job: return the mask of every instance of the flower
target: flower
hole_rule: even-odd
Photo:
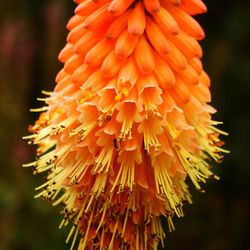
[[[34,167],[34,173],[48,172],[47,181],[39,187],[37,196],[52,201],[53,206],[60,204],[64,206],[61,227],[71,222],[73,225],[68,235],[67,242],[72,238],[72,250],[79,234],[80,238],[78,249],[156,249],[159,242],[164,244],[164,235],[159,216],[167,217],[170,231],[174,229],[172,216],[183,217],[182,207],[185,201],[192,202],[186,181],[189,177],[197,189],[202,191],[201,183],[211,177],[218,178],[211,171],[208,161],[210,157],[217,161],[222,161],[221,153],[228,152],[221,148],[220,134],[226,134],[215,127],[219,122],[213,121],[210,116],[216,111],[207,103],[211,102],[209,77],[203,69],[201,60],[202,50],[197,40],[204,39],[204,32],[192,16],[206,11],[206,7],[201,0],[76,0],[77,7],[67,26],[69,32],[66,45],[59,55],[59,59],[64,65],[56,78],[56,86],[53,92],[44,92],[46,106],[32,111],[41,111],[40,119],[30,129],[32,135],[26,137],[33,144],[38,145],[36,161],[25,165]]]

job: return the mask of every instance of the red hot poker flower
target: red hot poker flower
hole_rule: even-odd
[[[80,239],[78,249],[157,249],[158,243],[163,243],[165,235],[161,227],[160,216],[167,217],[170,230],[174,229],[172,218],[175,213],[179,217],[183,216],[182,206],[185,201],[192,202],[186,181],[188,176],[198,190],[202,190],[200,183],[215,175],[210,170],[208,159],[212,158],[216,161],[222,161],[221,152],[227,152],[220,148],[221,144],[219,137],[223,132],[214,127],[219,123],[211,120],[211,114],[216,111],[207,103],[211,101],[209,88],[210,81],[201,64],[202,50],[197,40],[204,39],[204,32],[192,15],[206,12],[206,7],[201,0],[76,0],[77,7],[67,26],[69,33],[66,44],[58,58],[64,65],[56,78],[57,86],[45,99],[47,106],[34,111],[42,111],[40,117],[31,129],[32,135],[26,137],[34,144],[38,145],[36,161],[24,166],[34,166],[34,173],[48,172],[47,181],[38,188],[39,192],[37,196],[52,201],[53,206],[62,204],[64,217],[61,226],[74,223],[66,242],[72,238],[72,249],[79,233]]]

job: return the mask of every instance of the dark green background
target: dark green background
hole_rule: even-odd
[[[33,177],[30,169],[21,169],[21,163],[31,160],[34,153],[20,137],[26,133],[27,125],[33,123],[35,119],[35,115],[28,112],[28,108],[40,106],[36,100],[42,89],[52,90],[54,85],[54,77],[61,66],[57,61],[57,55],[64,44],[66,33],[65,26],[67,21],[72,14],[74,5],[71,0],[1,0],[0,7],[0,140],[0,250],[58,250],[69,249],[64,240],[68,230],[57,230],[60,221],[59,208],[52,208],[47,202],[32,199],[35,193],[34,189],[42,180],[42,176]],[[206,1],[209,9],[208,13],[198,18],[206,31],[207,37],[202,43],[204,50],[204,57],[203,61],[206,69],[212,79],[212,85],[213,105],[219,110],[214,119],[224,121],[222,128],[230,133],[229,137],[225,138],[227,148],[231,150],[231,154],[227,156],[223,163],[214,167],[215,171],[220,175],[221,181],[210,181],[206,188],[206,195],[193,190],[194,205],[183,208],[186,216],[182,219],[175,219],[176,231],[172,233],[167,233],[166,240],[167,250],[235,250],[248,249],[250,200],[248,195],[249,191],[250,167],[249,161],[250,151],[250,118],[249,113],[250,101],[250,6],[249,1],[223,0]]]

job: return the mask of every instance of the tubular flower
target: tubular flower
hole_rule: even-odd
[[[62,212],[64,216],[60,227],[66,226],[70,221],[73,225],[66,241],[72,241],[72,250],[79,237],[79,249],[129,249],[134,250],[157,249],[158,243],[163,243],[165,235],[159,217],[166,216],[170,231],[174,229],[172,219],[174,215],[183,216],[182,206],[185,201],[192,202],[186,181],[188,177],[197,189],[202,191],[200,183],[205,182],[209,177],[217,178],[211,171],[208,161],[211,157],[216,161],[222,161],[221,153],[227,151],[219,147],[223,144],[218,135],[225,134],[214,126],[220,123],[210,119],[215,110],[207,104],[211,101],[209,88],[210,81],[201,64],[202,50],[197,41],[204,38],[204,32],[192,16],[206,11],[206,7],[201,0],[74,0],[78,5],[75,10],[75,14],[67,24],[68,32],[67,43],[59,55],[59,59],[64,65],[56,78],[56,86],[53,92],[44,92],[46,105],[33,111],[42,112],[35,125],[30,128],[32,134],[26,137],[32,144],[37,144],[37,160],[24,166],[34,166],[34,174],[48,172],[46,182],[36,189],[40,192],[36,195],[52,202],[53,206],[60,204],[64,207]]]

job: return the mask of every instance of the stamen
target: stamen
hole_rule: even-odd
[[[48,110],[49,109],[46,105],[45,107],[38,108],[30,109],[30,112],[43,112]]]
[[[93,173],[102,173],[104,171],[106,173],[108,173],[109,167],[110,167],[113,156],[114,151],[113,147],[109,147],[111,148],[104,148],[97,157],[95,162],[95,166],[93,170]]]

